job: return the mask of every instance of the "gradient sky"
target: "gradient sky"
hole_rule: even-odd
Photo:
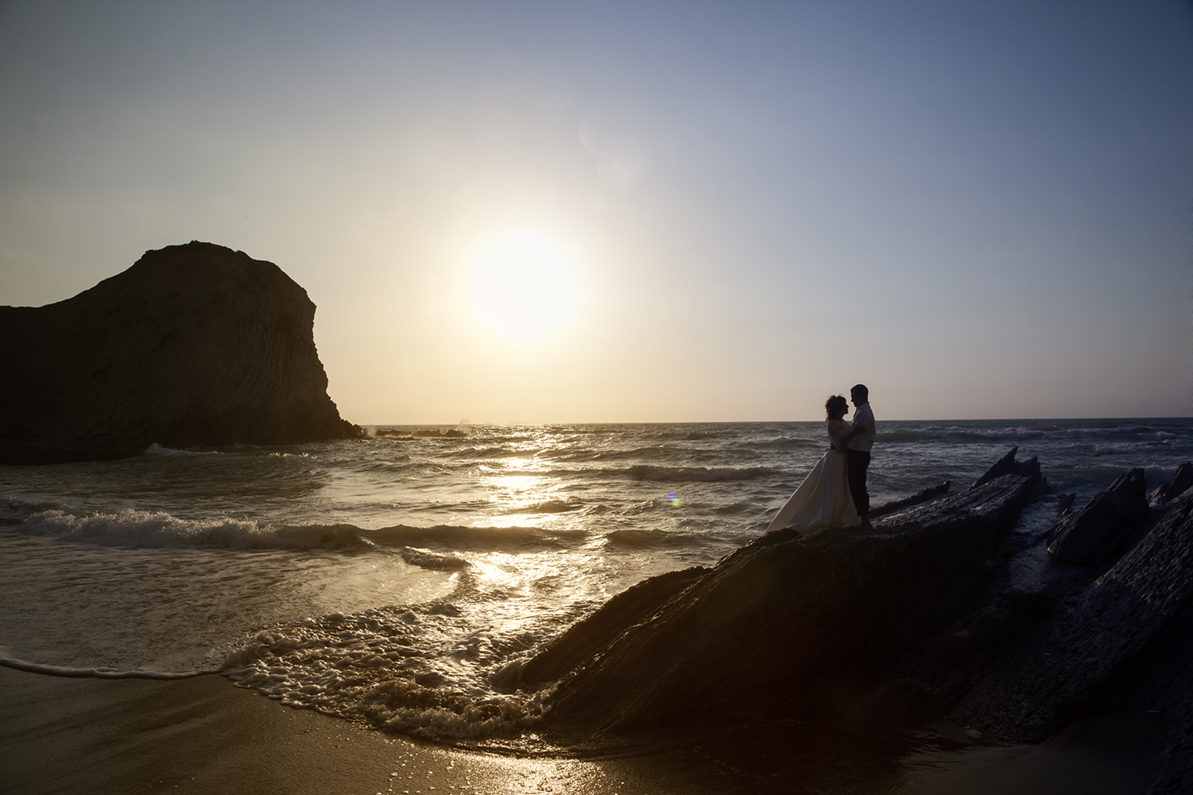
[[[130,266],[145,251],[198,238],[278,263],[318,304],[314,335],[342,416],[356,423],[740,421],[820,419],[825,397],[865,381],[879,419],[1193,416],[1193,4],[1171,0],[1107,2],[511,2],[70,2],[0,1],[0,304],[39,305],[63,300]],[[550,331],[513,333],[509,321],[537,317],[518,295],[479,286],[477,269],[496,243],[515,235],[546,249],[575,291]]]

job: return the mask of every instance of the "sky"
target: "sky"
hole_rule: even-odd
[[[359,424],[765,421],[822,419],[825,398],[865,382],[878,420],[1193,416],[1193,3],[1164,0],[689,2],[241,2],[0,0],[0,304],[38,306],[66,299],[131,266],[145,251],[201,239],[278,264],[316,303],[315,340],[342,417]]]

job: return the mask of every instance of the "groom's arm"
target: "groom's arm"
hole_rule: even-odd
[[[872,424],[872,422],[863,422],[859,424],[855,421],[849,433],[843,437],[843,442],[847,443],[854,437],[866,431]]]

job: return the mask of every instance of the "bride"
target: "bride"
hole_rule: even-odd
[[[768,527],[768,531],[790,527],[803,534],[824,527],[842,527],[857,523],[859,518],[849,491],[846,467],[846,444],[853,428],[843,418],[849,409],[844,396],[832,396],[826,401],[827,428],[831,446],[825,454],[788,500]]]

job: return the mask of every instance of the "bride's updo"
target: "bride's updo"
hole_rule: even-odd
[[[826,414],[826,420],[833,420],[840,419],[848,412],[848,402],[843,396],[837,395],[829,397],[825,404]]]

